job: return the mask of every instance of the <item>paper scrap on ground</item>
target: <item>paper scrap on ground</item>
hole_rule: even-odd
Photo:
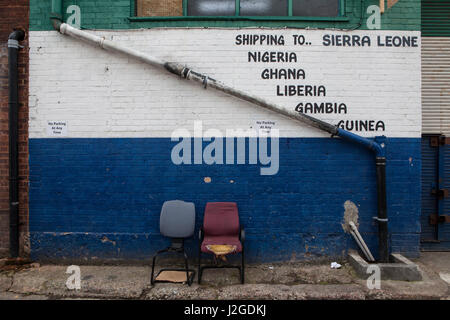
[[[333,269],[337,269],[341,268],[341,265],[340,264],[336,262],[332,262],[331,264],[331,268]]]

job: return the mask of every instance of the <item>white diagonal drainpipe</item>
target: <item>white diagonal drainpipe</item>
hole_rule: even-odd
[[[238,98],[249,102],[270,110],[281,114],[290,118],[307,124],[334,135],[338,135],[338,128],[335,126],[320,120],[277,105],[269,102],[261,98],[228,86],[207,76],[194,71],[178,63],[164,61],[139,51],[118,44],[114,42],[87,32],[75,28],[65,23],[61,23],[59,27],[60,33],[88,42],[108,51],[119,53],[134,57],[136,59],[152,66],[168,71],[181,77],[198,83],[207,88],[212,88]]]

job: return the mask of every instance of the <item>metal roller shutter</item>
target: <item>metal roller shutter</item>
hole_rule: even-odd
[[[423,133],[439,133],[450,137],[450,37],[422,37],[422,129]]]
[[[421,235],[421,249],[425,251],[450,251],[450,199],[449,195],[450,185],[450,147],[449,140],[440,135],[424,135],[422,141],[422,205],[421,224],[422,228]]]
[[[439,156],[437,148],[431,146],[430,141],[430,136],[424,136],[422,140],[422,205],[421,224],[422,228],[421,233],[422,249],[428,250],[433,247],[438,239],[437,230],[437,225],[430,224],[429,220],[431,215],[436,213],[438,208],[438,199],[432,194],[432,190],[437,187],[438,177],[438,158]]]
[[[450,199],[449,195],[450,187],[450,0],[422,0],[422,130],[423,134],[422,143],[422,185],[421,250],[439,251],[443,250],[450,251]]]
[[[440,188],[446,192],[442,199],[442,206],[441,210],[442,214],[447,221],[439,224],[438,236],[441,241],[441,248],[449,251],[450,249],[450,198],[448,194],[450,190],[450,145],[446,144],[448,145],[443,146],[442,149],[443,156],[442,157],[442,170],[441,174],[444,178],[440,181],[441,185]]]

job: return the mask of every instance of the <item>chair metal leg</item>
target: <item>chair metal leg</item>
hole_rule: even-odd
[[[201,252],[199,253],[198,262],[198,284],[201,284],[201,279],[203,270],[206,269],[228,268],[233,268],[238,269],[241,284],[245,284],[245,262],[244,251],[242,251],[241,254],[241,264],[239,265],[207,265],[201,266]]]
[[[198,260],[198,284],[202,283],[201,282],[202,273],[201,264],[201,249],[199,249]]]
[[[154,272],[156,257],[158,255],[154,255],[153,260],[152,258],[152,263],[151,278],[151,285],[154,285]]]
[[[157,256],[160,254],[168,251],[167,247],[166,249],[161,250],[156,253],[153,257],[152,262],[151,281],[152,286],[154,283],[154,270]]]
[[[154,280],[155,272],[156,257],[162,253],[169,252],[170,250],[170,248],[165,248],[167,249],[160,250],[153,256],[152,263],[152,272],[150,276],[150,282],[153,286],[155,283],[155,278]],[[185,260],[187,264],[187,257],[187,256],[183,249],[184,256],[185,254]],[[188,269],[187,265],[186,263],[186,269]],[[189,276],[188,278],[188,282],[189,280]]]
[[[191,286],[192,282],[191,282],[189,273],[188,258],[186,252],[183,250],[184,259],[185,261],[186,277],[188,286]]]
[[[245,266],[244,259],[244,248],[242,245],[241,260],[241,284],[244,284],[245,274],[245,269],[243,268],[245,268],[244,264]]]

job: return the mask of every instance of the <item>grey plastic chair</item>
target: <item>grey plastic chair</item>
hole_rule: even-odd
[[[188,262],[188,257],[184,249],[184,240],[193,236],[195,227],[195,207],[194,203],[181,201],[182,200],[171,200],[163,203],[160,218],[160,231],[162,235],[171,239],[171,245],[165,249],[159,251],[154,255],[152,263],[151,280],[152,285],[158,280],[155,280],[162,271],[186,271],[187,284],[190,286],[192,283],[195,275],[195,271],[189,269]],[[163,253],[178,253],[183,255],[185,262],[185,269],[161,269],[158,274],[154,278],[154,270],[157,256]],[[191,271],[191,276],[188,275]]]

